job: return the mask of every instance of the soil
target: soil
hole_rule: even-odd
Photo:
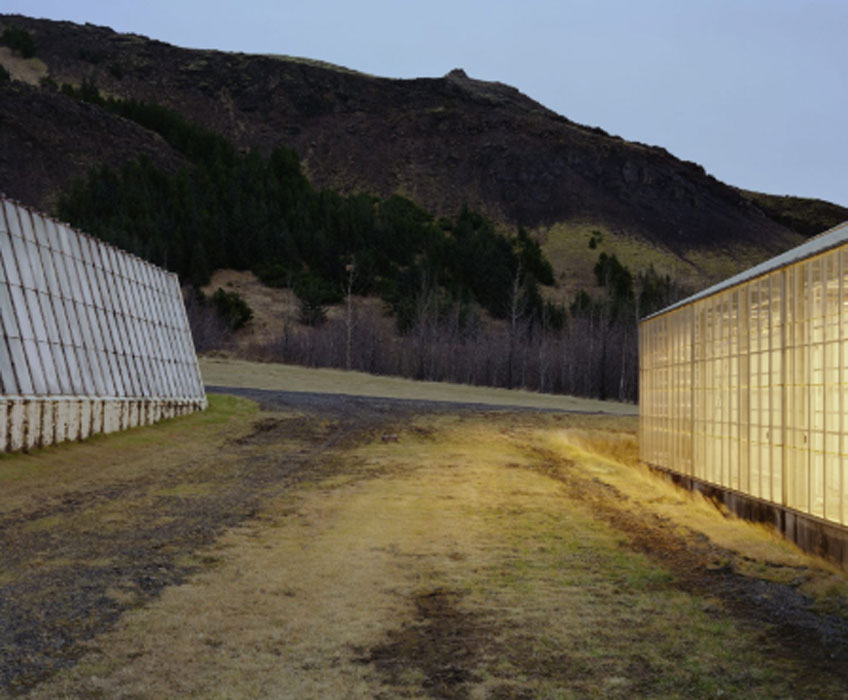
[[[395,685],[410,667],[420,669],[424,676],[422,687],[430,697],[463,699],[469,697],[465,684],[478,679],[470,669],[476,665],[491,629],[467,612],[462,611],[457,604],[460,594],[443,588],[419,594],[415,597],[416,619],[414,623],[391,633],[385,643],[375,647],[357,660],[363,663],[373,663]]]
[[[232,390],[258,400],[266,413],[246,436],[229,442],[221,449],[238,458],[240,469],[221,474],[214,464],[188,463],[177,466],[163,479],[144,478],[99,489],[68,493],[59,501],[5,515],[0,522],[0,693],[22,694],[59,669],[73,665],[86,648],[84,643],[115,624],[123,612],[151,601],[166,587],[183,582],[195,571],[215,564],[194,555],[228,528],[255,515],[263,500],[285,491],[302,480],[319,478],[350,468],[332,457],[333,449],[394,436],[409,417],[430,412],[486,414],[488,407],[326,395]],[[621,532],[623,541],[668,569],[680,589],[718,599],[715,615],[731,615],[741,625],[761,631],[762,644],[778,658],[784,658],[811,674],[835,674],[848,685],[848,622],[843,616],[819,613],[795,585],[775,583],[737,573],[733,565],[736,555],[631,504],[614,488],[588,476],[559,455],[538,450],[538,469],[561,482],[570,496],[589,504],[595,514]],[[374,664],[390,685],[411,668],[421,676],[422,693],[439,698],[468,698],[481,655],[520,654],[520,649],[498,648],[496,618],[464,611],[459,592],[436,588],[416,595],[414,623],[402,626],[372,648],[360,650],[358,661]],[[125,519],[107,531],[82,526],[67,530],[32,525],[57,515],[73,513],[118,499],[129,504]],[[154,494],[190,480],[215,484],[208,494],[190,499]],[[505,686],[494,693],[498,697],[522,697],[520,689]],[[518,423],[529,419],[528,413],[510,412]],[[539,673],[568,673],[566,662],[560,670],[542,669]],[[67,566],[41,564],[63,560],[75,562]]]

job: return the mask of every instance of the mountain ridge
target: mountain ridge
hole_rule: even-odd
[[[506,227],[538,230],[557,225],[592,225],[649,243],[685,261],[700,251],[718,252],[731,261],[740,245],[763,259],[801,242],[791,217],[766,214],[764,202],[717,180],[696,164],[675,158],[661,147],[626,141],[601,129],[571,122],[508,84],[474,79],[458,68],[439,78],[388,79],[309,59],[181,48],[134,34],[120,34],[108,28],[0,14],[0,25],[15,25],[32,34],[49,77],[37,98],[15,84],[4,86],[0,118],[20,128],[5,139],[10,156],[0,161],[0,186],[26,203],[51,206],[57,193],[98,161],[117,162],[132,152],[131,143],[167,168],[178,167],[181,159],[155,136],[138,132],[138,126],[109,120],[51,90],[50,85],[93,83],[106,95],[161,104],[229,138],[242,149],[255,148],[266,153],[280,143],[295,149],[312,184],[346,193],[403,194],[437,215],[453,213],[468,204]],[[43,137],[20,127],[29,106],[37,101],[43,111]],[[25,184],[16,182],[14,172],[23,160],[30,164]],[[105,130],[107,141],[98,147],[91,135]],[[72,124],[58,115],[73,114]]]

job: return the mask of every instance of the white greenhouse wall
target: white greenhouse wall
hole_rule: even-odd
[[[0,197],[0,451],[15,451],[124,429],[205,408],[206,400],[177,276],[9,200]]]
[[[640,456],[643,461],[693,479],[832,524],[848,526],[848,224],[843,224],[797,249],[736,278],[645,319],[640,324]]]

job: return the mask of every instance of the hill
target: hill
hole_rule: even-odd
[[[812,236],[817,235],[843,222],[848,220],[848,208],[818,199],[773,195],[743,190],[739,190],[742,195],[752,202],[771,218],[805,236]]]
[[[48,116],[40,137],[21,127],[5,138],[14,146],[0,165],[0,182],[10,196],[50,208],[58,192],[96,160],[120,160],[128,150],[153,150],[149,137],[128,123],[124,134],[107,131],[100,144],[89,143],[83,135],[100,131],[97,110],[82,112],[49,86],[96,84],[104,94],[166,105],[195,122],[226,136],[241,148],[256,147],[266,154],[281,143],[296,150],[313,185],[346,193],[403,194],[434,214],[454,214],[464,203],[512,229],[519,225],[548,236],[555,266],[564,269],[556,251],[584,247],[586,226],[607,233],[607,239],[638,243],[667,271],[682,274],[693,284],[707,283],[733,267],[772,255],[798,242],[807,222],[787,218],[762,202],[716,180],[696,164],[678,160],[662,148],[624,141],[599,129],[576,124],[507,85],[476,80],[457,69],[442,77],[401,80],[380,78],[320,62],[293,58],[183,49],[135,35],[119,34],[108,28],[2,15],[1,24],[21,28],[35,39],[35,57],[11,66],[8,50],[0,58],[13,75],[41,84],[40,88],[4,87],[4,117],[17,121],[37,98]],[[176,156],[165,149],[153,154],[159,162],[172,163]],[[16,180],[24,158],[29,174],[23,183]],[[70,123],[57,115],[75,114]]]
[[[0,14],[0,190],[171,269],[196,286],[206,283],[215,269],[251,270],[266,284],[292,288],[299,300],[298,317],[273,341],[256,332],[260,319],[240,331],[258,357],[426,378],[632,399],[636,392],[635,318],[780,252],[847,216],[848,210],[824,202],[741,191],[718,181],[697,164],[681,161],[660,147],[630,142],[559,115],[509,85],[475,80],[459,68],[440,78],[386,79],[308,59],[186,49],[100,27]],[[248,319],[237,298],[222,291],[218,299],[226,317]],[[349,303],[355,295],[370,296],[372,304]],[[325,309],[346,298],[344,312]],[[198,300],[201,321],[209,308]],[[218,325],[207,337],[220,338]]]

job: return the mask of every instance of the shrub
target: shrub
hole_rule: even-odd
[[[0,43],[7,46],[20,54],[23,58],[32,58],[35,54],[36,49],[34,40],[30,34],[24,30],[14,26],[10,26],[5,29],[0,37]]]
[[[220,287],[211,297],[210,301],[217,312],[232,332],[245,326],[253,318],[253,311],[244,299],[237,292],[228,292]]]
[[[108,56],[101,50],[85,48],[80,48],[77,53],[78,58],[83,61],[96,65],[102,63]]]
[[[300,271],[295,267],[280,261],[273,261],[267,262],[263,261],[256,265],[253,270],[259,280],[266,286],[277,288],[285,288],[292,287],[293,283]]]

